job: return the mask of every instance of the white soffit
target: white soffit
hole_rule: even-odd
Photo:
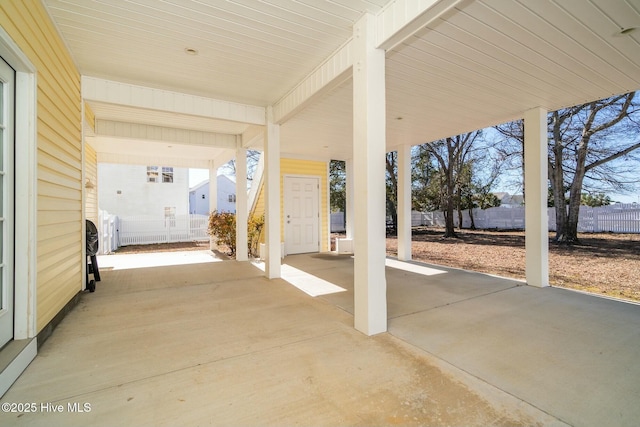
[[[460,2],[456,11],[430,25],[387,56],[387,101],[388,121],[402,116],[402,126],[412,143],[426,142],[520,118],[525,110],[539,106],[552,110],[640,89],[640,29],[626,36],[616,35],[621,29],[640,25],[640,1],[580,0],[537,1],[529,0],[477,1]],[[388,137],[402,139],[401,135],[392,133]]]
[[[551,110],[640,89],[640,29],[620,36],[621,29],[640,27],[640,0],[439,0],[432,7],[454,7],[412,36],[405,37],[387,56],[387,148],[403,144],[417,144],[505,122],[522,116],[525,110],[540,106]],[[315,70],[350,40],[353,23],[366,12],[377,14],[404,4],[408,7],[416,6],[411,1],[359,0],[302,0],[295,2],[220,1],[92,0],[44,0],[72,53],[82,74],[211,98],[259,106],[270,105],[296,89]],[[323,93],[282,125],[283,151],[301,155],[343,157],[351,152],[351,92],[343,83],[328,94]],[[140,121],[154,125],[168,125],[206,131],[242,133],[227,123],[190,124],[187,117],[165,116],[152,123],[148,117]],[[186,56],[184,47],[198,48],[198,55]],[[415,0],[421,4],[432,4],[432,0]],[[135,112],[124,113],[137,121]]]
[[[260,106],[271,105],[351,37],[353,24],[364,12],[377,13],[389,0],[330,0],[271,1],[237,0],[233,1],[197,0],[43,0],[69,47],[82,75],[141,85]],[[185,48],[196,49],[197,55],[186,55]]]

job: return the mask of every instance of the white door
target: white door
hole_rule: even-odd
[[[319,251],[319,179],[314,177],[284,177],[285,205],[285,235],[284,240],[286,254],[306,253]]]
[[[14,211],[14,110],[15,71],[0,57],[0,347],[13,339],[14,321],[13,303],[14,286],[13,263],[14,241],[13,235],[14,231],[13,221]]]

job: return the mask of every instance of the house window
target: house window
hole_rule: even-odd
[[[165,183],[173,183],[173,177],[174,179],[173,172],[173,167],[164,167],[163,165],[162,170],[162,182]]]
[[[157,166],[147,166],[147,182],[154,183],[160,182],[159,181],[159,167]]]
[[[237,202],[236,201],[236,195],[234,194],[229,194],[228,198],[228,202],[233,203]]]
[[[147,182],[154,183],[160,183],[158,182],[167,183],[173,183],[174,176],[173,171],[173,167],[169,167],[163,166],[162,167],[156,166],[147,166]]]

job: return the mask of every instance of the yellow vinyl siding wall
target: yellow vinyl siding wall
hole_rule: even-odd
[[[320,227],[321,251],[328,251],[328,239],[329,227],[327,191],[327,162],[292,159],[287,159],[283,158],[280,162],[281,173],[280,178],[280,183],[281,197],[280,201],[281,223],[281,238],[284,242],[284,222],[282,213],[284,210],[284,175],[305,176],[314,176],[320,178],[320,212],[321,222]],[[264,192],[264,185],[262,185],[258,194],[254,208],[251,213],[254,215],[263,215],[265,211]],[[260,241],[264,243],[264,231]]]
[[[82,249],[84,242],[81,230],[82,212],[82,186],[81,103],[80,76],[70,56],[41,3],[34,0],[1,0],[0,5],[0,24],[34,65],[37,70],[37,128],[38,132],[37,151],[37,210],[37,332],[41,331],[48,323],[82,288]]]
[[[97,193],[98,189],[97,174],[97,155],[95,150],[89,145],[85,143],[85,181],[88,180],[94,185],[94,188],[85,188],[85,214],[87,219],[98,225],[98,206]]]

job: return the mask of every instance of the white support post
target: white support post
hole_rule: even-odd
[[[236,261],[248,261],[248,231],[247,227],[248,221],[247,196],[247,150],[239,144],[236,150]],[[241,140],[241,136],[237,137]]]
[[[345,218],[346,238],[348,240],[354,240],[354,197],[353,184],[354,180],[353,165],[354,163],[352,158],[345,161],[346,183],[345,194],[346,198],[345,202],[346,206]]]
[[[355,328],[369,336],[387,331],[387,311],[385,265],[386,251],[385,218],[385,135],[386,131],[385,68],[385,51],[375,48],[375,16],[366,13],[354,26],[353,111],[354,116],[353,121],[354,139],[353,143],[354,175],[355,252],[354,263],[354,306]]]
[[[397,208],[398,228],[397,233],[398,259],[404,261],[410,261],[412,257],[411,210],[411,145],[402,145],[397,149],[398,169],[398,193]]]
[[[539,287],[549,286],[548,261],[548,227],[547,204],[548,189],[547,136],[547,110],[540,108],[535,108],[525,112],[524,118],[525,184],[526,193],[525,206],[525,238],[526,260],[526,280],[529,285]]]
[[[217,210],[217,168],[213,160],[210,160],[209,163],[209,208],[210,214]],[[210,238],[210,250],[214,250],[217,249],[217,242],[215,236],[211,235]]]
[[[266,250],[265,274],[268,279],[281,278],[281,217],[280,200],[281,196],[280,185],[280,128],[278,124],[273,123],[273,116],[272,107],[267,107],[267,121],[265,139],[264,161],[265,191],[265,228]]]

